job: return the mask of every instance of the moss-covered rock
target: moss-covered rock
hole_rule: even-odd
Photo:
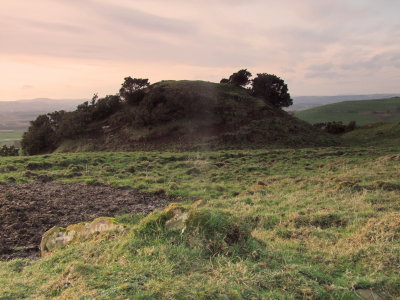
[[[189,213],[184,210],[183,208],[179,207],[178,207],[170,211],[174,214],[173,215],[172,218],[167,221],[166,220],[165,226],[167,230],[184,230],[186,227],[186,222],[189,217]]]
[[[117,222],[114,218],[106,217],[97,218],[91,222],[85,222],[71,225],[65,228],[63,227],[54,227],[49,230],[45,232],[42,238],[40,246],[41,255],[45,256],[49,254],[55,250],[62,248],[67,245],[80,240],[87,238],[96,233],[100,233],[114,231],[123,231],[125,227]]]
[[[187,209],[180,205],[176,203],[172,203],[163,210],[154,212],[143,219],[139,223],[136,227],[135,230],[136,235],[147,237],[151,236],[154,234],[159,234],[167,230],[173,230],[173,226],[170,227],[165,225],[167,222],[172,220],[179,215],[180,215],[187,211]],[[168,229],[165,228],[168,227]]]

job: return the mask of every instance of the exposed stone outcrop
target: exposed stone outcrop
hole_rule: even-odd
[[[113,231],[122,231],[126,228],[124,226],[116,222],[114,218],[105,217],[97,218],[91,222],[85,222],[71,225],[66,228],[62,227],[54,227],[49,230],[45,232],[42,238],[40,246],[41,255],[45,256],[57,249],[63,248],[65,246],[74,242],[87,238],[96,233],[101,233]]]
[[[173,216],[168,220],[166,221],[165,226],[167,230],[179,230],[184,231],[186,227],[186,222],[189,218],[190,214],[194,212],[194,210],[205,205],[206,201],[204,200],[198,200],[192,204],[192,209],[193,210],[189,211],[181,206],[176,205],[175,203],[166,208],[166,212],[167,210]]]

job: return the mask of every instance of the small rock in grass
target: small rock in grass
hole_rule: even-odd
[[[187,169],[186,174],[191,175],[197,175],[201,173],[201,171],[197,168],[192,168],[188,170]]]
[[[85,223],[86,222],[71,225],[66,228],[62,227],[54,227],[47,231],[43,234],[40,246],[41,255],[45,256],[49,254],[55,250],[62,248],[67,245],[82,238],[86,238],[96,233],[100,233],[114,231],[123,231],[125,227],[122,225],[116,222],[114,218],[104,217],[99,217],[92,221],[93,222]]]

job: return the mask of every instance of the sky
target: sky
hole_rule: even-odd
[[[151,82],[170,79],[203,80],[217,82],[244,67],[254,74],[261,73],[276,74],[285,80],[292,95],[324,95],[390,93],[400,93],[400,0],[394,0],[245,0],[11,0],[0,0],[0,101],[43,97],[54,98],[91,98],[95,92],[100,96],[117,93],[125,77],[149,78]]]

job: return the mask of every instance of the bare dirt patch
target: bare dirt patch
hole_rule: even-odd
[[[6,260],[18,257],[37,257],[39,253],[39,246],[42,234],[53,226],[66,226],[84,221],[88,221],[101,216],[112,216],[129,213],[147,213],[165,206],[175,200],[163,194],[158,195],[143,193],[127,188],[115,188],[107,186],[91,186],[80,184],[73,184],[69,185],[56,183],[32,183],[19,185],[15,184],[6,184],[0,183],[0,260]]]

